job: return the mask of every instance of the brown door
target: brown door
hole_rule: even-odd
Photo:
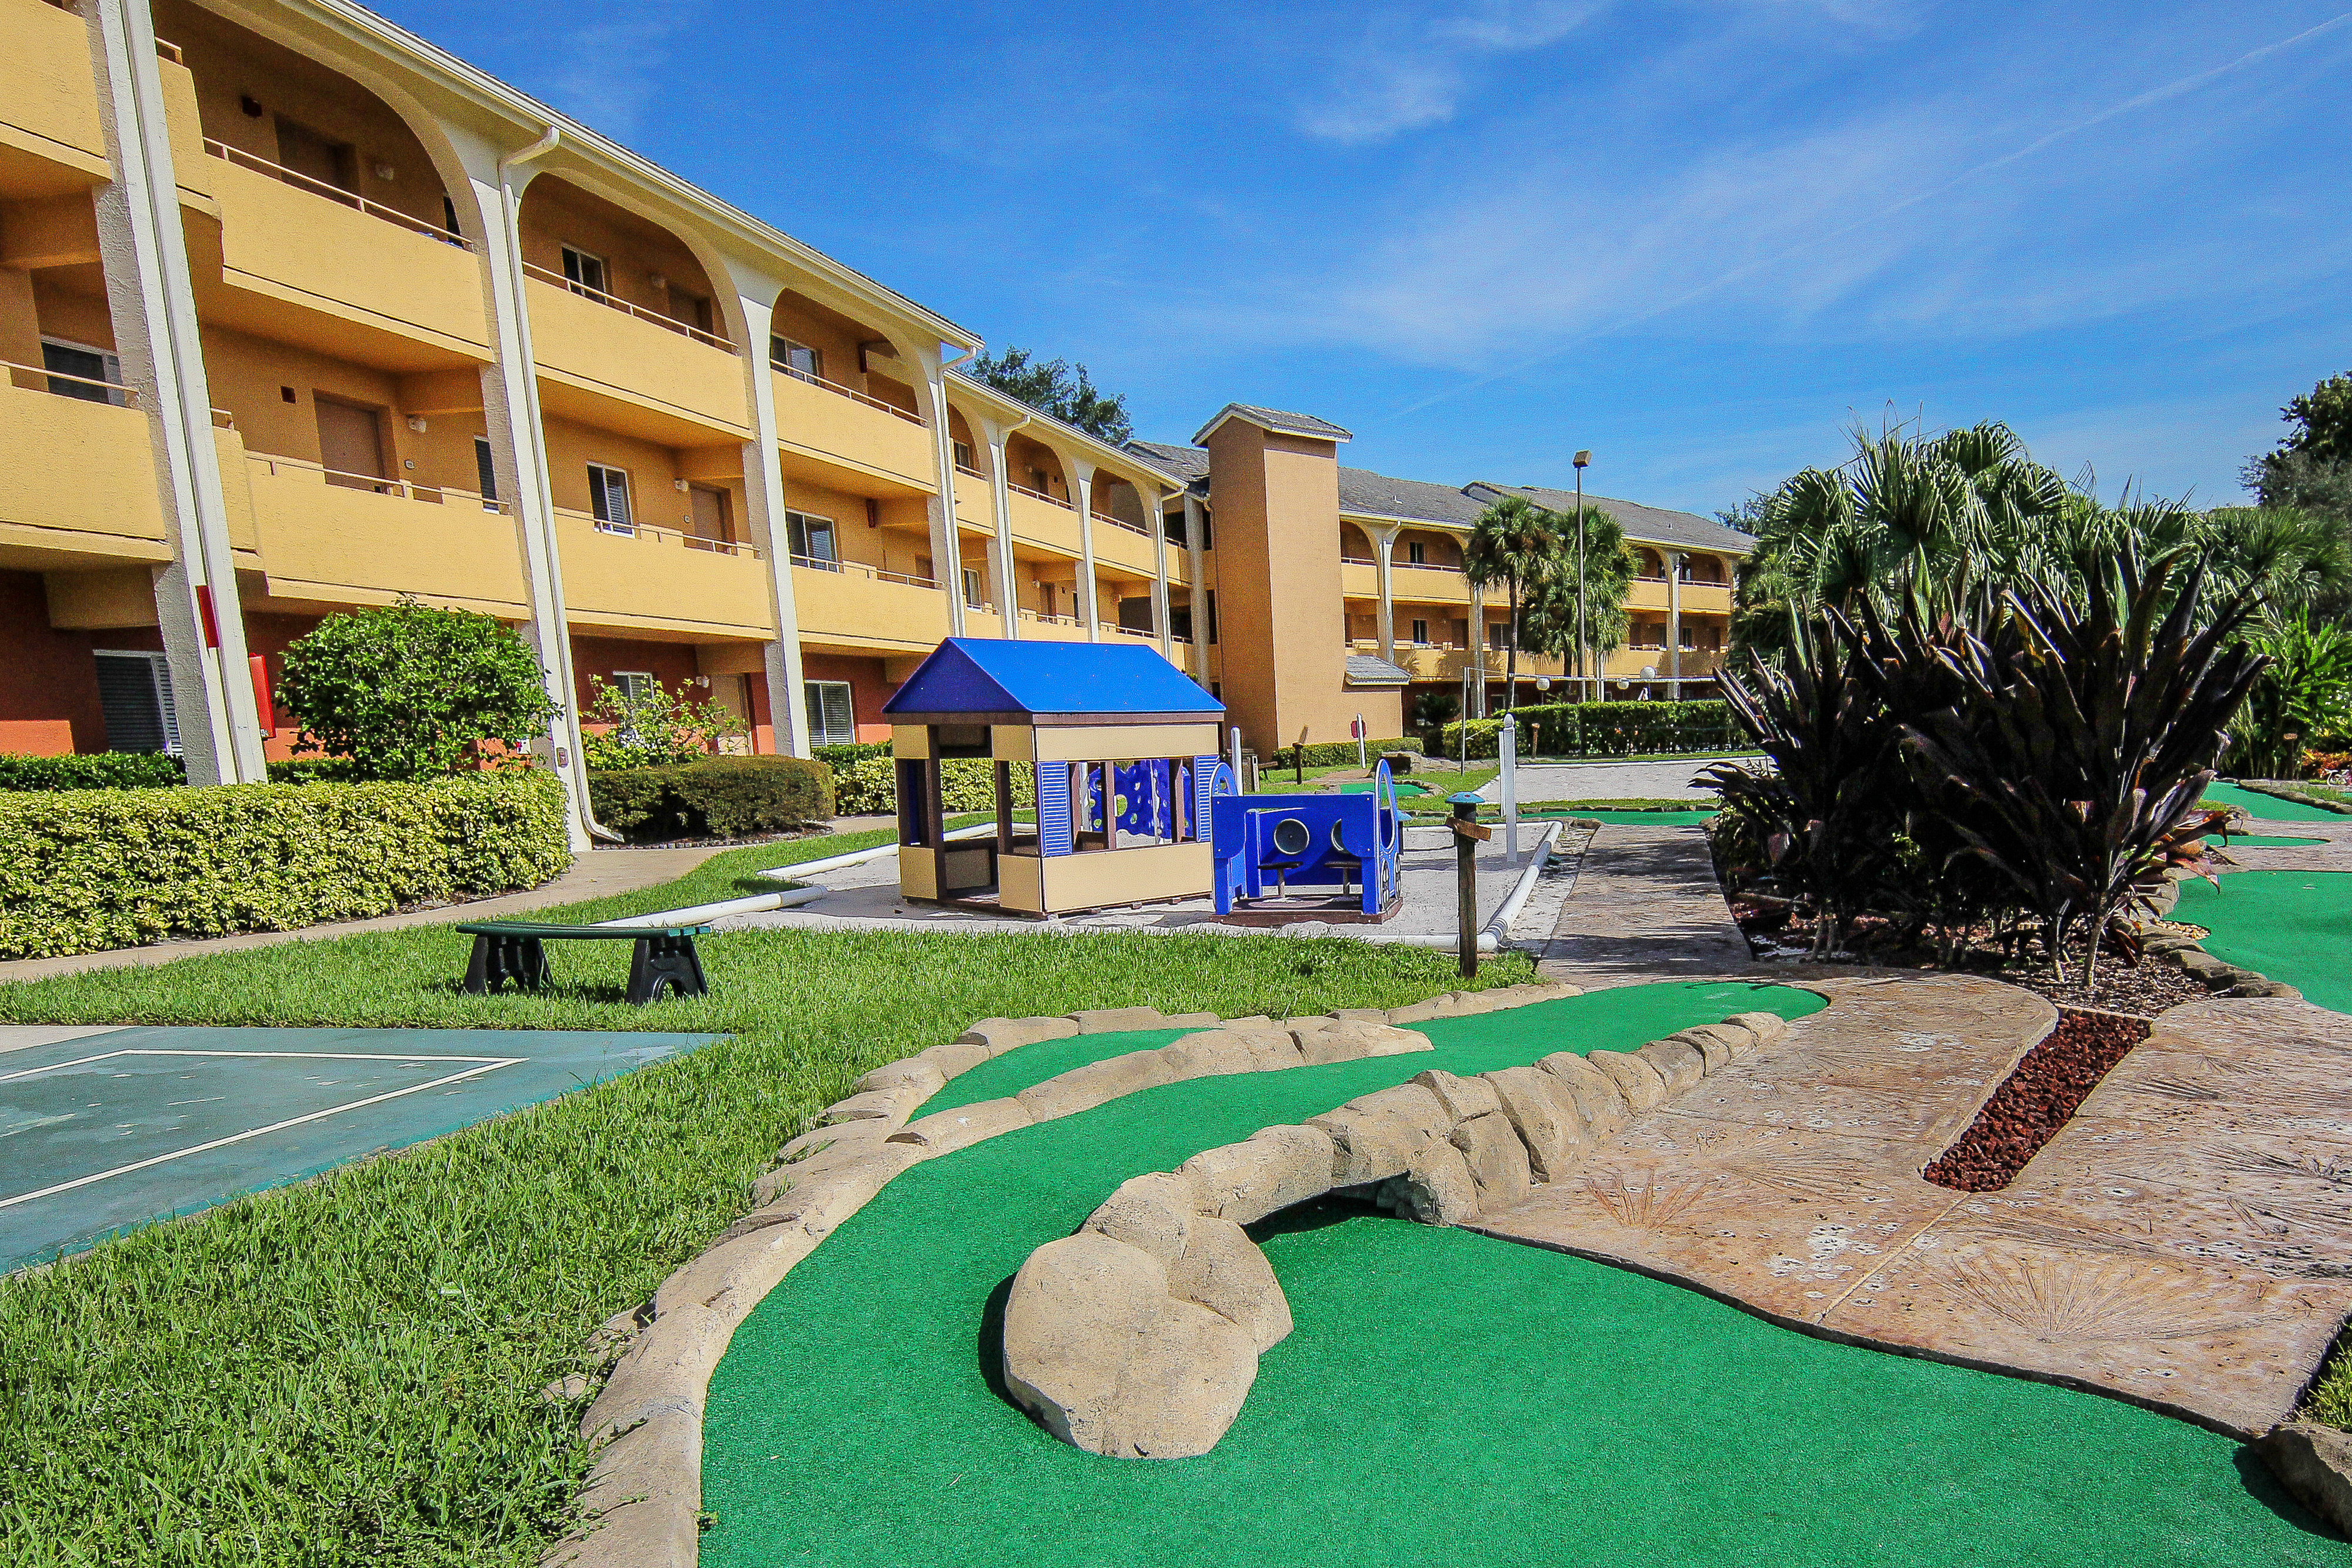
[[[314,396],[322,462],[330,484],[383,491],[386,471],[383,451],[381,418],[377,411],[331,400],[324,396]]]
[[[726,491],[707,486],[693,485],[689,492],[692,507],[690,534],[693,538],[718,544],[731,540],[730,497]]]
[[[299,123],[280,117],[277,120],[279,165],[309,180],[342,192],[356,192],[352,151],[349,144],[338,141]]]

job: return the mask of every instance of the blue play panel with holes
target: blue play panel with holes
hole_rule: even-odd
[[[124,1228],[212,1206],[237,1194],[296,1180],[372,1153],[402,1148],[689,1050],[716,1036],[615,1031],[131,1028],[0,1054],[0,1269],[15,1268],[85,1248]]]

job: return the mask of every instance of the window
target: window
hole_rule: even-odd
[[[1427,549],[1425,541],[1414,540],[1407,542],[1407,564],[1420,566],[1427,564],[1426,553]]]
[[[498,510],[498,497],[496,470],[491,445],[488,436],[475,436],[474,443],[477,467],[478,487],[486,510]]]
[[[1417,619],[1411,622],[1411,641],[1417,645],[1426,645],[1429,642],[1429,622],[1424,619]]]
[[[587,466],[593,514],[599,531],[633,536],[635,529],[627,475],[623,470],[591,462]]]
[[[84,400],[121,405],[127,402],[127,393],[119,388],[121,374],[119,357],[112,352],[85,345],[44,337],[41,341],[43,368],[51,373],[47,389],[53,393]],[[94,385],[90,382],[118,383],[110,386]]]
[[[1512,646],[1510,624],[1506,622],[1489,623],[1487,627],[1488,647],[1495,650],[1507,650]]]
[[[1215,591],[1212,590],[1206,593],[1207,625],[1208,640],[1212,645],[1219,642],[1217,601]]]
[[[651,698],[658,686],[655,677],[650,672],[631,672],[614,671],[614,683],[622,694],[625,704],[633,711],[641,704]]]
[[[1181,547],[1186,545],[1188,538],[1185,524],[1185,513],[1181,508],[1173,510],[1164,511],[1162,515],[1163,535],[1168,541]]]
[[[1214,549],[1210,515],[1204,510],[1202,515],[1201,534],[1201,548],[1205,551]]]
[[[856,742],[852,685],[847,682],[809,681],[804,683],[804,695],[812,743],[820,746],[851,745]]]
[[[953,461],[958,467],[969,471],[977,471],[976,455],[973,446],[970,443],[959,440],[953,442]]]
[[[831,570],[839,570],[834,522],[827,518],[794,511],[786,511],[788,552],[803,565]]]
[[[982,608],[984,604],[982,570],[966,566],[961,571],[962,588],[966,607],[976,609]]]
[[[771,339],[771,360],[775,368],[803,379],[824,380],[823,356],[821,350],[778,334]]]
[[[565,244],[562,248],[562,271],[566,279],[583,289],[608,295],[606,266],[603,258]]]
[[[96,651],[97,677],[109,750],[178,754],[182,751],[169,669],[163,654],[155,652]]]

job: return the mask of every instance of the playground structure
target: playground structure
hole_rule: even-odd
[[[1229,770],[1220,768],[1211,800],[1215,910],[1220,916],[1234,916],[1236,901],[1264,902],[1271,886],[1275,899],[1288,901],[1296,889],[1338,889],[1341,898],[1355,898],[1355,910],[1332,909],[1329,900],[1318,900],[1312,916],[1328,923],[1385,921],[1402,906],[1402,826],[1393,782],[1385,761],[1377,765],[1370,793],[1239,795],[1229,789]]]
[[[1231,777],[1216,757],[1224,706],[1152,650],[1139,645],[948,639],[928,657],[882,709],[892,720],[899,813],[899,888],[904,898],[988,911],[1043,916],[1205,894],[1213,879],[1207,821],[1213,781]],[[992,764],[994,834],[950,839],[946,831],[941,766],[961,758]],[[1016,820],[1013,768],[1028,768],[1034,782],[1034,823]]]

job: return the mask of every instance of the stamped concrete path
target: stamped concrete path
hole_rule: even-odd
[[[1627,1128],[1594,1155],[1578,1184],[1550,1188],[1475,1228],[1687,1283],[1808,1333],[2099,1391],[2248,1438],[2289,1417],[2352,1306],[2352,1043],[2341,1016],[2281,998],[2202,1000],[2170,1010],[2005,1191],[1970,1195],[1927,1184],[1917,1173],[1958,1137],[2014,1064],[2055,1020],[2051,1004],[2032,993],[1975,977],[1811,980],[1834,1004]]]
[[[1586,848],[1551,936],[1538,954],[1539,974],[1591,988],[1628,984],[1742,975],[1752,964],[1750,950],[1732,918],[1717,879],[1704,828],[1698,825],[1606,823],[1598,828]]]

